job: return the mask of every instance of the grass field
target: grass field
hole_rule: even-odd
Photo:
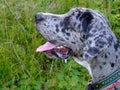
[[[107,17],[111,24],[111,27],[113,31],[118,36],[116,37],[120,38],[120,0],[0,0],[0,90],[85,90],[87,85],[91,78],[89,75],[88,71],[84,68],[76,63],[72,58],[68,60],[68,61],[67,65],[63,60],[54,59],[50,59],[46,57],[43,53],[36,53],[35,51],[37,47],[41,44],[45,43],[45,39],[41,37],[41,35],[37,32],[35,27],[34,24],[34,17],[36,13],[41,11],[44,12],[48,12],[61,14],[67,12],[70,8],[75,7],[85,7],[99,10],[100,11]]]

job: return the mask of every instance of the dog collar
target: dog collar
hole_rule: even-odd
[[[91,84],[88,85],[88,90],[100,90],[98,89],[106,87],[114,83],[120,79],[120,68],[117,69],[117,70],[105,78],[95,83]]]

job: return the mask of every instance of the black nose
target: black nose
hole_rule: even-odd
[[[39,22],[44,20],[43,14],[41,13],[37,13],[35,16],[36,22]]]

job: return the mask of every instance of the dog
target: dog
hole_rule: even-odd
[[[120,43],[115,34],[111,31],[109,22],[105,16],[97,10],[95,10],[87,8],[72,8],[71,10],[64,14],[58,15],[59,14],[46,13],[40,12],[35,15],[36,24],[36,28],[40,33],[48,42],[45,44],[37,48],[37,52],[44,52],[50,57],[55,58],[59,58],[67,60],[71,55],[75,61],[79,64],[87,68],[92,78],[92,80],[88,86],[88,90],[120,90]]]

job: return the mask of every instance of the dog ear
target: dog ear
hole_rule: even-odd
[[[82,23],[82,27],[84,32],[87,32],[87,28],[88,26],[91,22],[93,18],[92,14],[88,11],[86,11],[81,15],[80,20]]]
[[[98,28],[95,28],[94,29],[96,29],[96,33],[91,33],[90,31],[93,30],[93,28],[89,29],[91,30],[87,33],[86,37],[85,46],[83,49],[84,54],[83,52],[83,58],[88,60],[91,59],[95,58],[95,57],[100,55],[105,52],[106,52],[113,42],[113,38],[110,34],[106,32],[106,35],[105,32],[104,28],[105,30],[105,28],[101,25],[100,31]],[[96,23],[98,23],[97,21]],[[95,25],[94,27],[96,27]]]

